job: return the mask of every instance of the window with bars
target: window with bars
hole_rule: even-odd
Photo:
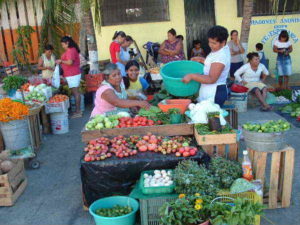
[[[276,5],[274,10],[274,1],[268,0],[254,0],[254,7],[253,16],[262,16],[266,15],[283,14],[295,14],[300,13],[300,0],[278,0],[277,8]],[[242,17],[243,15],[243,4],[244,0],[237,0],[238,12],[238,17]],[[274,13],[274,11],[276,12],[278,13]]]
[[[168,0],[121,0],[123,1],[117,0],[104,0],[102,6],[102,25],[104,26],[124,24],[137,23],[157,22],[164,21],[170,21],[169,11],[169,7]]]

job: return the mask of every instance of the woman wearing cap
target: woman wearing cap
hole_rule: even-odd
[[[200,89],[198,101],[201,101],[210,99],[222,107],[228,96],[228,92],[226,84],[226,80],[229,73],[230,67],[230,57],[228,48],[226,44],[228,36],[228,32],[227,29],[221,26],[213,26],[208,32],[208,39],[209,45],[211,49],[211,53],[207,56],[204,62],[204,69],[203,74],[188,74],[181,80],[185,83],[188,83],[192,80],[196,81],[202,84]],[[195,61],[199,61],[196,58]]]
[[[80,109],[80,103],[81,99],[79,91],[79,87],[81,78],[80,61],[80,57],[79,56],[80,50],[78,46],[72,38],[68,36],[66,36],[61,39],[61,43],[63,48],[65,51],[62,55],[60,60],[57,60],[56,63],[61,65],[61,67],[63,71],[63,75],[66,79],[69,87],[72,91],[72,93],[75,99],[76,109],[75,113],[71,117],[74,118],[82,117],[82,113]]]
[[[96,93],[95,106],[92,112],[91,116],[93,117],[99,114],[104,114],[111,111],[120,110],[128,111],[128,109],[134,107],[149,108],[150,104],[146,101],[132,100],[127,100],[127,94],[124,85],[122,81],[122,77],[119,70],[115,64],[109,63],[105,68],[104,72],[103,72],[105,76],[105,80],[98,89]]]

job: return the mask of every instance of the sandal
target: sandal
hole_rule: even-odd
[[[261,106],[260,111],[264,112],[268,112],[269,110],[269,108],[262,107]]]
[[[73,116],[72,114],[70,118],[72,119],[75,118],[81,118],[82,116],[82,112],[78,113],[74,113]]]

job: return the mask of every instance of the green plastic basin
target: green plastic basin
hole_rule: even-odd
[[[113,197],[108,197],[100,199],[92,203],[89,209],[90,214],[94,217],[94,222],[95,220],[96,225],[135,225],[136,215],[137,211],[139,208],[139,204],[135,199],[125,196],[111,196]],[[106,217],[100,216],[95,213],[97,209],[102,208],[111,208],[115,206],[116,205],[125,206],[129,206],[133,208],[132,212],[126,215],[117,217]]]
[[[196,73],[203,74],[203,64],[201,64],[197,62],[192,61],[188,61],[184,60],[186,61],[176,61],[168,63],[161,68],[160,73],[162,76],[165,88],[171,95],[182,97],[191,96],[195,94],[199,91],[200,87],[200,83],[195,81],[191,81],[190,83],[186,84],[181,81],[184,76],[191,73]]]

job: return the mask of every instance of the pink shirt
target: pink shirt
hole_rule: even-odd
[[[102,95],[106,90],[111,89],[113,90],[113,88],[108,85],[101,85],[98,89],[96,93],[95,104],[95,106],[92,112],[91,117],[93,117],[99,114],[103,114],[107,112],[115,110],[116,108],[115,106],[109,103],[102,98]]]
[[[63,75],[64,77],[68,77],[77,75],[81,74],[80,67],[80,59],[79,54],[75,48],[68,48],[66,52],[61,56],[61,60],[65,61],[67,60],[71,60],[73,61],[72,65],[67,65],[62,63],[61,65],[63,70]]]

